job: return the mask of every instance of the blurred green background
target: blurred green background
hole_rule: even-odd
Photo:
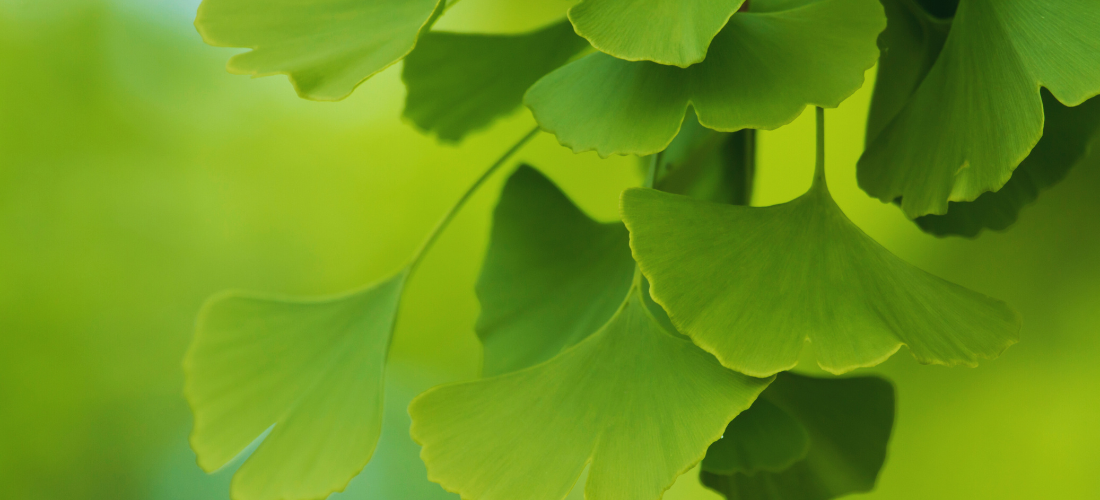
[[[227,500],[230,469],[208,476],[199,471],[187,443],[191,417],[182,396],[181,358],[189,342],[194,316],[205,297],[227,287],[306,295],[340,292],[384,277],[401,266],[438,218],[481,171],[534,123],[525,110],[457,146],[439,145],[400,119],[404,93],[396,66],[371,80],[343,103],[300,101],[282,76],[253,80],[224,72],[225,60],[236,51],[205,46],[190,25],[199,0],[0,0],[0,499]],[[1100,180],[1100,156],[1095,153],[1022,215],[1020,222],[1006,233],[983,234],[978,240],[938,239],[922,234],[894,208],[867,197],[855,185],[854,173],[869,96],[869,85],[828,116],[828,174],[837,200],[854,221],[895,253],[933,273],[1010,302],[1026,316],[1022,343],[977,369],[921,367],[904,351],[877,369],[897,384],[899,407],[893,443],[873,499],[1100,499]],[[504,175],[499,175],[456,220],[415,277],[401,313],[391,360],[412,382],[393,390],[387,418],[406,418],[400,401],[438,382],[474,378],[481,359],[472,326],[479,308],[472,290],[486,241],[490,211]],[[588,212],[604,220],[616,219],[618,192],[640,181],[635,159],[573,155],[545,133],[518,156],[550,174]],[[812,120],[808,114],[781,130],[762,134],[756,205],[790,200],[808,187],[812,168]],[[519,32],[561,16],[568,0],[546,0],[534,6],[512,0],[465,0],[442,20],[444,28]],[[429,494],[387,489],[387,467],[416,472],[415,449],[402,433],[389,433],[379,446],[401,448],[408,463],[372,464],[344,496],[351,498],[423,498]],[[686,475],[666,498],[716,500]]]

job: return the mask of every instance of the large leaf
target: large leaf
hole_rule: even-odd
[[[668,313],[675,327],[730,368],[754,376],[766,376],[794,367],[806,342],[811,342],[820,367],[835,374],[880,363],[905,344],[921,363],[976,365],[977,359],[994,357],[1018,339],[1020,317],[1007,305],[929,274],[895,257],[850,222],[832,199],[825,184],[821,150],[813,187],[804,195],[786,204],[760,208],[711,203],[653,190],[633,188],[622,193],[622,209],[635,259],[652,285],[651,295]]]
[[[1100,20],[1100,11],[1092,0],[961,0],[951,29],[935,63],[900,112],[874,138],[860,160],[858,174],[860,185],[871,195],[889,202],[901,197],[901,207],[909,217],[947,213],[949,201],[972,201],[985,192],[1000,189],[1042,136],[1044,120],[1040,86],[1046,87],[1060,102],[1073,107],[1100,92]]]
[[[540,78],[560,66],[589,45],[585,40],[577,36],[566,20],[534,32],[520,35],[491,35],[430,32],[423,35],[415,50],[406,58],[402,77],[408,89],[404,115],[423,130],[434,132],[444,141],[459,141],[470,132],[486,126],[495,119],[520,108],[525,91]]]
[[[443,0],[204,0],[199,9],[195,24],[206,42],[214,46],[252,48],[249,52],[234,56],[227,65],[231,72],[256,76],[286,74],[299,94],[305,98],[327,101],[343,99],[361,82],[398,61],[412,50],[420,33],[427,25],[434,12],[443,8]]]
[[[677,134],[689,106],[693,106],[701,124],[715,130],[734,131],[746,128],[772,129],[793,121],[808,104],[835,107],[862,85],[864,72],[877,61],[876,36],[886,27],[883,11],[877,0],[753,0],[751,11],[736,14],[715,38],[705,61],[684,69],[645,61],[631,63],[603,53],[593,53],[558,69],[544,77],[528,90],[525,101],[543,128],[556,134],[560,142],[577,152],[595,150],[602,156],[621,154],[649,155],[665,149]]]
[[[754,379],[722,368],[709,354],[663,330],[645,306],[636,285],[618,312],[602,329],[543,364],[491,378],[435,388],[416,398],[410,406],[413,438],[424,447],[421,454],[431,479],[467,498],[482,500],[558,500],[565,497],[587,465],[589,470],[585,491],[587,500],[656,500],[681,475],[702,459],[706,449],[736,415],[748,407],[771,379]]]
[[[806,457],[810,446],[809,434],[805,427],[788,413],[763,398],[758,398],[750,408],[739,415],[728,425],[722,437],[710,446],[702,463],[702,471],[724,475],[731,475],[736,473],[753,474],[763,471],[780,472]]]
[[[389,279],[359,292],[321,300],[297,300],[232,293],[213,298],[201,313],[196,333],[184,363],[186,378],[185,394],[195,416],[191,443],[201,467],[208,472],[220,468],[274,424],[274,429],[233,477],[232,494],[236,500],[275,500],[322,499],[332,492],[341,491],[369,460],[379,437],[382,418],[383,372],[387,349],[406,275],[404,271]]]
[[[521,166],[507,181],[495,211],[489,246],[476,288],[482,309],[475,328],[484,346],[483,374],[490,376],[521,369],[547,360],[596,331],[607,322],[616,311],[630,287],[635,265],[630,253],[626,229],[620,222],[601,224],[586,216],[551,181],[531,167]]]
[[[569,9],[569,17],[579,34],[586,38],[598,49],[620,59],[632,61],[646,60],[668,65],[686,67],[704,60],[709,45],[733,14],[741,8],[744,0],[586,0]]]
[[[894,419],[894,390],[889,382],[877,377],[864,377],[841,379],[824,379],[781,373],[753,406],[766,401],[796,420],[809,433],[810,447],[804,459],[780,472],[763,471],[752,474],[717,474],[704,470],[701,475],[703,484],[723,494],[730,500],[825,500],[853,493],[871,491],[884,461]]]

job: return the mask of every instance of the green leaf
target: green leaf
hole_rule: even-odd
[[[1100,20],[1100,11],[1092,0],[962,0],[959,5],[949,33],[937,60],[905,106],[875,137],[859,161],[858,175],[860,186],[870,194],[886,202],[902,197],[901,207],[909,217],[947,213],[949,201],[972,201],[985,192],[1000,189],[1042,136],[1044,122],[1040,86],[1047,87],[1059,101],[1073,107],[1100,92]]]
[[[635,265],[630,253],[626,228],[619,222],[602,224],[591,219],[575,206],[550,180],[529,166],[521,166],[507,181],[495,211],[489,246],[476,288],[482,309],[475,328],[484,346],[484,375],[490,376],[517,370],[546,361],[596,331],[607,322],[616,311],[630,287]]]
[[[807,429],[788,413],[761,397],[755,401],[750,409],[737,416],[728,426],[722,437],[710,446],[702,463],[702,471],[723,475],[730,475],[735,473],[752,474],[763,471],[780,472],[806,457],[810,446],[810,439]]]
[[[413,439],[422,445],[421,457],[428,467],[430,479],[467,498],[482,500],[557,500],[565,497],[587,465],[589,470],[585,491],[587,500],[633,499],[656,500],[681,475],[702,459],[708,445],[719,438],[727,424],[753,401],[771,380],[750,378],[722,368],[712,357],[689,342],[672,336],[657,323],[643,303],[637,282],[619,311],[602,329],[547,362],[519,371],[467,383],[437,387],[416,398],[410,406]]]
[[[885,18],[878,0],[753,0],[751,11],[734,15],[724,29],[714,38],[706,61],[684,69],[650,62],[630,62],[602,53],[590,54],[547,75],[528,90],[525,101],[543,128],[556,134],[560,142],[577,152],[595,150],[602,156],[625,154],[648,155],[665,149],[677,134],[689,105],[695,108],[700,124],[715,130],[734,131],[746,128],[774,129],[795,119],[808,104],[835,107],[862,85],[864,72],[877,61],[876,36],[885,28]]]
[[[569,17],[578,34],[586,38],[599,50],[623,60],[634,61],[646,60],[668,65],[686,67],[704,60],[711,41],[746,0],[586,0],[570,8]]]
[[[689,112],[677,136],[665,151],[661,153],[658,173],[657,188],[663,191],[715,202],[746,205],[750,202],[755,172],[755,131],[750,129],[730,133],[713,131],[700,125],[693,112]],[[649,165],[651,158],[641,158],[643,165]]]
[[[914,221],[925,231],[939,235],[975,236],[983,229],[1004,230],[1015,222],[1021,209],[1036,200],[1041,190],[1048,188],[1061,181],[1075,164],[1085,157],[1100,128],[1100,99],[1094,98],[1076,107],[1068,107],[1060,103],[1045,89],[1042,93],[1045,114],[1044,135],[1036,146],[1014,172],[1011,179],[998,191],[985,193],[972,202],[949,202],[948,214],[920,216]]]
[[[234,56],[227,67],[231,72],[256,76],[286,74],[301,97],[324,101],[333,101],[345,98],[363,81],[405,57],[414,48],[418,36],[426,27],[435,12],[443,10],[443,0],[376,0],[362,1],[340,0],[203,0],[194,23],[206,42],[214,46],[252,48],[249,52]]]
[[[731,500],[825,500],[859,492],[872,491],[884,460],[894,421],[894,390],[889,381],[876,377],[862,377],[842,379],[824,379],[781,373],[755,404],[767,401],[795,419],[808,431],[811,445],[804,459],[781,472],[760,472],[751,475],[741,474],[720,475],[705,470],[700,474],[703,484],[721,493]]]
[[[565,63],[572,57],[589,46],[585,39],[576,36],[571,25],[565,20],[540,30],[520,35],[489,35],[431,32],[424,34],[414,51],[406,58],[402,77],[408,89],[404,115],[420,128],[437,134],[442,141],[460,141],[466,134],[490,124],[494,119],[510,113],[521,106],[524,92],[541,77]]]
[[[788,203],[762,208],[717,204],[647,189],[629,188],[622,195],[622,212],[630,234],[633,256],[652,285],[651,295],[666,310],[677,329],[720,360],[724,366],[752,376],[765,376],[795,367],[804,344],[811,341],[820,367],[835,374],[880,363],[906,344],[921,363],[975,365],[979,358],[992,358],[1017,341],[1020,321],[1016,312],[1003,303],[938,278],[908,264],[888,252],[848,220],[829,195],[820,167],[813,187],[806,194]]]
[[[201,312],[195,337],[184,363],[186,378],[185,393],[195,418],[191,442],[201,467],[207,471],[218,470],[273,424],[274,429],[234,476],[231,495],[238,500],[320,499],[343,488],[368,462],[378,439],[382,420],[383,370],[389,341],[407,272],[403,271],[392,278],[361,291],[326,299],[300,300],[231,293],[212,299]]]

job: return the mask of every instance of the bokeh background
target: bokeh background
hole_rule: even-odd
[[[282,76],[252,80],[224,72],[225,60],[237,50],[206,47],[191,26],[198,0],[0,0],[0,497],[7,499],[225,500],[233,466],[210,476],[199,471],[187,443],[191,417],[182,396],[182,360],[203,298],[228,287],[294,294],[327,294],[358,287],[398,270],[438,218],[478,174],[534,122],[524,110],[457,146],[439,144],[400,119],[404,94],[397,65],[369,81],[343,103],[300,101]],[[895,208],[869,198],[854,185],[870,83],[828,117],[828,176],[837,200],[855,222],[898,255],[940,276],[1010,302],[1026,316],[1022,342],[976,369],[919,366],[904,350],[874,370],[896,382],[899,407],[893,442],[877,490],[866,499],[1100,499],[1100,195],[1100,155],[1094,154],[1024,212],[1016,227],[972,240],[925,236]],[[498,175],[458,217],[412,281],[400,318],[391,363],[403,386],[389,388],[387,418],[399,430],[408,398],[433,384],[475,377],[481,355],[472,327],[479,309],[472,289],[486,244],[490,211],[505,175]],[[545,133],[518,155],[553,177],[586,211],[606,221],[617,217],[618,192],[641,181],[635,159],[574,155]],[[812,170],[812,112],[790,126],[762,134],[756,205],[789,201],[808,187]],[[372,463],[342,496],[347,499],[452,498],[422,480],[415,447],[403,432],[387,431],[380,445],[393,460]],[[440,24],[448,29],[522,32],[563,14],[566,1],[463,0]],[[717,500],[688,474],[668,493],[670,500]]]

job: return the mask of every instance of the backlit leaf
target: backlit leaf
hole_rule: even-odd
[[[710,446],[702,463],[702,471],[723,475],[731,475],[735,473],[752,474],[762,471],[781,472],[806,456],[810,446],[808,431],[793,417],[762,397],[756,400],[750,408],[739,415],[728,425],[723,437]]]
[[[406,272],[402,272],[388,280],[358,292],[321,300],[297,300],[232,293],[211,299],[202,312],[193,342],[185,360],[186,396],[196,418],[190,442],[204,471],[213,471],[224,465],[273,424],[273,430],[233,477],[232,494],[236,500],[275,500],[320,499],[342,489],[368,463],[379,436],[382,418],[383,368]]]
[[[668,65],[685,67],[705,60],[708,46],[734,13],[741,7],[746,0],[586,0],[569,9],[569,17],[579,34],[586,38],[598,49],[620,59],[632,61],[646,60]]]
[[[1000,189],[1042,136],[1044,120],[1040,86],[1046,87],[1060,102],[1073,107],[1100,93],[1100,29],[1100,11],[1093,0],[961,0],[940,54],[915,92],[896,116],[877,133],[858,164],[859,183],[868,193],[886,202],[901,198],[901,207],[909,217],[947,213],[949,201],[972,201],[985,192]]]
[[[878,0],[753,0],[750,11],[736,14],[713,40],[706,61],[683,69],[646,61],[630,62],[602,53],[591,54],[558,69],[538,81],[526,94],[525,101],[543,128],[556,134],[560,142],[577,152],[595,150],[602,156],[625,154],[647,155],[663,150],[677,134],[689,105],[694,107],[700,123],[714,130],[735,131],[746,128],[772,129],[793,121],[808,104],[834,108],[863,84],[863,72],[875,64],[879,53],[874,40],[885,27],[885,18]]]
[[[228,66],[231,72],[256,76],[286,74],[301,97],[317,100],[329,101],[342,99],[350,94],[361,82],[403,58],[413,49],[420,33],[428,24],[433,12],[444,7],[442,0],[204,0],[199,9],[195,24],[206,42],[216,46],[249,48],[253,50],[232,57]]]
[[[755,379],[724,369],[712,357],[685,340],[670,335],[655,320],[644,305],[636,284],[618,312],[602,329],[547,362],[522,370],[473,382],[437,387],[416,398],[410,406],[413,439],[423,446],[421,457],[427,465],[430,479],[467,498],[482,500],[560,500],[567,495],[586,466],[590,466],[584,496],[589,500],[656,500],[681,475],[701,460],[709,444],[718,439],[731,419],[749,406],[771,379]]]
[[[531,167],[521,166],[507,181],[495,211],[489,246],[476,289],[482,308],[476,327],[485,351],[483,373],[488,376],[513,371],[543,362],[595,332],[608,321],[618,308],[630,287],[635,265],[630,253],[626,228],[619,222],[602,224],[586,216],[551,181]]]
[[[894,421],[894,390],[889,382],[877,377],[862,377],[839,379],[813,378],[782,372],[753,406],[766,401],[796,420],[809,434],[810,445],[806,457],[781,472],[764,471],[753,474],[716,474],[705,470],[700,474],[703,484],[723,494],[730,500],[824,500],[873,489],[884,460]]]
[[[589,45],[585,40],[577,36],[566,20],[531,33],[516,35],[491,35],[433,32],[424,34],[413,52],[406,58],[402,76],[408,90],[404,115],[423,130],[434,132],[444,141],[459,141],[468,133],[488,125],[495,119],[520,108],[525,91],[540,78],[560,66]]]

